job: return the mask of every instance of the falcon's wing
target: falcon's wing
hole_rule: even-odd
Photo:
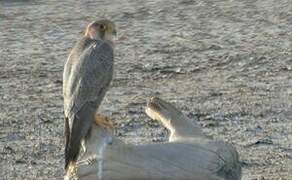
[[[71,116],[76,114],[82,107],[86,103],[90,102],[94,104],[97,108],[101,102],[108,87],[112,78],[113,70],[113,50],[111,46],[107,43],[103,41],[93,41],[93,43],[89,44],[85,49],[78,54],[71,54],[68,59],[65,66],[63,77],[63,84],[64,106],[65,116],[70,118]]]

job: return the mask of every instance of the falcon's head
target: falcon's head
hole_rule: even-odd
[[[85,32],[85,36],[86,36],[92,39],[98,39],[107,40],[112,42],[113,40],[113,36],[117,36],[115,35],[117,34],[115,25],[112,21],[108,20],[99,20],[93,22],[88,25]]]

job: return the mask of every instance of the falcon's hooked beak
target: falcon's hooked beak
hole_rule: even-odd
[[[112,33],[114,37],[117,37],[117,31],[114,29]]]
[[[112,32],[113,39],[112,37],[113,44],[114,42],[115,44],[118,40],[117,32],[115,28]]]

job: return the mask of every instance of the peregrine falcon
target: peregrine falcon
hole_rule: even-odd
[[[67,170],[69,164],[76,162],[80,149],[81,143],[89,134],[91,126],[95,119],[95,114],[104,97],[112,79],[113,71],[113,42],[112,37],[117,34],[114,23],[108,20],[100,20],[90,23],[87,27],[84,36],[78,41],[71,51],[64,68],[63,77],[63,90],[64,102],[65,124],[65,170]]]

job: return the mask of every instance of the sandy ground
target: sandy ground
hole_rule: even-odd
[[[95,19],[108,18],[117,23],[119,35],[126,39],[116,44],[115,76],[112,86],[99,111],[111,117],[117,127],[116,135],[132,143],[153,143],[165,141],[167,133],[158,123],[149,119],[144,112],[145,101],[151,96],[155,95],[174,103],[195,121],[199,121],[205,133],[217,139],[227,141],[233,144],[239,152],[243,167],[243,179],[292,179],[292,48],[292,0],[174,0],[170,1],[118,0],[80,1],[66,0],[62,1],[54,0],[0,0],[0,7],[0,125],[0,179],[61,179],[63,174],[63,164],[64,158],[62,79],[63,65],[71,48],[81,34],[86,24]]]

